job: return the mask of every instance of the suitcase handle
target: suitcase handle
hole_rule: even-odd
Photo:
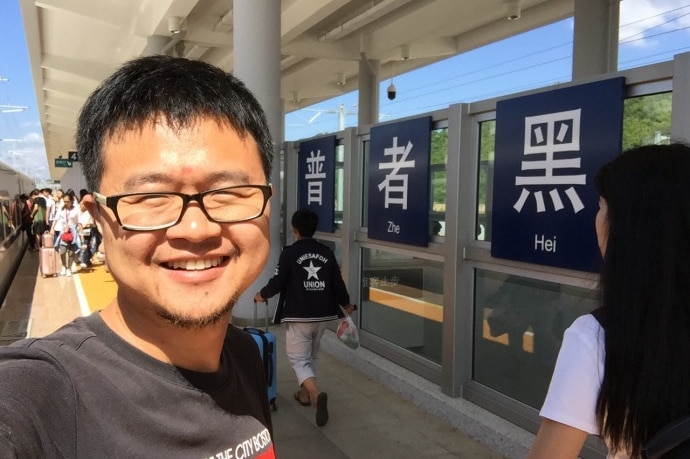
[[[268,302],[266,299],[264,302],[266,306],[266,316],[265,329],[266,333],[268,331],[269,321],[269,307]],[[253,317],[254,321],[254,327],[258,327],[258,323],[257,310],[258,306],[257,305],[258,301],[254,300],[254,313]]]

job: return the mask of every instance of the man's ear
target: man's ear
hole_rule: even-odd
[[[83,203],[90,214],[95,218],[98,212],[98,206],[93,196],[94,195],[88,194],[86,195],[85,195],[81,202],[82,203]]]
[[[82,200],[82,202],[85,206],[87,210],[93,218],[98,230],[100,234],[103,234],[102,225],[100,221],[101,216],[100,213],[100,206],[96,203],[94,198],[92,194],[87,194]]]

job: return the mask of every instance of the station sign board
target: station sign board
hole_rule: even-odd
[[[597,272],[599,268],[600,256],[593,222],[598,209],[598,196],[592,181],[598,169],[621,153],[625,83],[623,77],[605,80],[506,100],[497,102],[491,255],[495,257],[577,270]]]
[[[429,238],[428,226],[429,214],[429,172],[431,132],[431,117],[423,117],[384,125],[372,127],[371,131],[368,188],[368,237],[375,239],[417,246],[427,246]]]
[[[55,167],[70,168],[72,167],[72,160],[65,158],[55,158]]]
[[[299,178],[299,208],[309,208],[318,215],[319,219],[317,230],[330,233],[334,232],[335,159],[336,136],[327,136],[309,141],[301,142],[299,148],[298,170]]]

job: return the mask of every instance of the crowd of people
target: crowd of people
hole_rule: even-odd
[[[18,197],[22,229],[28,239],[28,251],[36,252],[43,247],[52,247],[58,251],[61,262],[60,275],[70,276],[82,269],[104,262],[104,255],[98,250],[101,239],[93,217],[84,205],[84,198],[91,194],[85,189],[81,189],[78,195],[72,188],[65,191],[58,189],[45,188],[32,190],[29,195],[23,194]]]

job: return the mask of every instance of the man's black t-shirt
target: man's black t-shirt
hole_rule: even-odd
[[[97,313],[78,319],[43,339],[21,341],[0,350],[0,458],[184,458],[207,459],[219,457],[274,458],[271,421],[263,369],[256,344],[246,332],[229,325],[222,353],[222,369],[216,373],[201,373],[178,368],[152,358],[125,342],[104,323]]]

